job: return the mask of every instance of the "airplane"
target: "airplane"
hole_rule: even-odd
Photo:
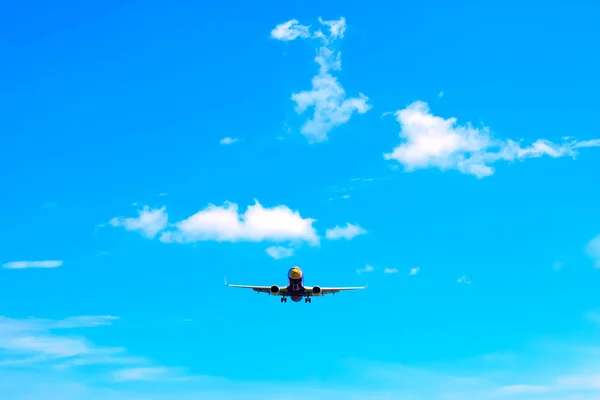
[[[303,283],[304,275],[302,269],[294,265],[288,272],[288,285],[282,287],[277,285],[269,286],[232,285],[227,283],[225,277],[225,285],[229,287],[251,289],[259,293],[267,293],[270,295],[281,296],[281,303],[287,302],[287,295],[295,302],[299,302],[305,296],[305,303],[311,303],[312,297],[316,296],[320,296],[328,294],[334,294],[341,291],[356,290],[366,289],[368,286],[352,287],[323,287],[317,286],[309,287],[305,287]]]

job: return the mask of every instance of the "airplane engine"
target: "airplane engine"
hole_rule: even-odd
[[[321,294],[321,288],[318,286],[314,286],[312,289],[312,291],[313,295],[317,295],[317,296]]]
[[[273,295],[277,295],[280,291],[280,290],[279,286],[275,285],[272,285],[270,289],[270,293]]]

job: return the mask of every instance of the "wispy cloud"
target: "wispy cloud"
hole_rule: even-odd
[[[411,275],[413,276],[418,274],[420,270],[420,268],[418,267],[414,267],[416,268],[411,268],[410,272],[410,276]]]
[[[600,312],[598,311],[591,311],[586,314],[586,317],[592,322],[598,324],[600,324]]]
[[[397,365],[388,363],[361,361],[363,372],[369,380],[380,379],[379,386],[386,386],[386,382],[395,385],[395,396],[405,395],[409,398],[424,398],[436,400],[458,399],[465,400],[493,399],[536,400],[546,399],[551,400],[590,400],[600,398],[600,374],[596,373],[600,353],[597,348],[584,349],[564,344],[542,345],[538,343],[521,349],[520,357],[516,357],[511,353],[498,354],[492,357],[478,357],[478,361],[468,366],[462,361],[458,364],[451,362],[442,364],[438,363],[435,368],[417,369],[409,366]],[[510,362],[510,369],[506,369],[506,362]],[[502,365],[495,365],[500,360]]]
[[[347,194],[337,197],[329,197],[328,200],[330,201],[338,199],[347,199],[351,198],[351,195]]]
[[[357,236],[366,234],[368,232],[360,226],[347,223],[345,227],[337,226],[326,230],[326,238],[330,240],[336,240],[343,239],[350,240]]]
[[[107,363],[112,363],[115,359],[124,354],[124,349],[108,347],[98,347],[94,346],[84,338],[69,335],[63,336],[54,332],[58,330],[67,330],[79,328],[89,328],[109,325],[118,318],[111,316],[86,316],[72,317],[61,320],[38,319],[32,318],[19,320],[0,316],[0,348],[7,353],[0,365],[28,365],[40,363],[68,361],[73,364],[86,365],[92,363],[98,363],[97,359],[102,359]]]
[[[357,274],[359,274],[371,272],[375,270],[375,269],[372,265],[366,264],[364,268],[361,268],[356,270]]]
[[[550,392],[550,388],[545,386],[527,385],[520,384],[522,385],[512,385],[501,387],[499,391],[508,394],[516,395],[533,394],[538,394]]]
[[[52,388],[51,393],[57,398],[72,400],[78,399],[97,400],[108,398],[112,400],[146,399],[161,400],[190,400],[202,398],[211,398],[229,400],[274,400],[278,399],[301,400],[309,398],[345,399],[354,400],[380,399],[409,400],[419,399],[438,400],[479,400],[483,399],[504,400],[596,400],[600,394],[598,375],[589,366],[597,365],[597,349],[585,354],[562,346],[570,353],[569,362],[563,362],[565,356],[551,347],[544,347],[542,353],[528,351],[526,360],[511,359],[511,370],[498,369],[479,356],[476,363],[465,366],[463,362],[436,363],[435,367],[421,364],[419,368],[408,365],[360,359],[346,360],[344,364],[347,373],[319,381],[245,382],[225,378],[189,375],[182,369],[150,365],[139,367],[122,368],[111,372],[108,378],[115,383],[108,392],[105,386],[94,387],[82,382],[62,382]],[[23,398],[26,392],[28,400],[46,400],[49,386],[47,381],[40,385],[42,375],[31,376],[25,387],[22,383],[8,400]],[[117,383],[153,382],[152,386],[136,385],[137,391],[132,391],[132,386],[122,387]],[[6,393],[10,380],[4,374],[0,378],[0,393]],[[170,385],[170,382],[190,382],[185,385]],[[76,392],[68,392],[69,385],[76,385]]]
[[[281,259],[290,257],[294,255],[294,249],[281,246],[271,246],[266,249],[266,253],[271,257],[275,259]]]
[[[591,257],[594,262],[594,266],[597,268],[600,268],[600,235],[598,235],[587,244],[585,250],[589,257]]]
[[[56,268],[62,266],[63,262],[62,260],[46,260],[42,261],[16,261],[10,262],[3,264],[3,268],[12,269],[21,269],[38,268],[47,269],[52,268]]]
[[[383,272],[386,274],[395,274],[399,272],[400,271],[396,268],[385,267]]]
[[[590,400],[599,398],[600,394],[600,374],[581,373],[581,374],[570,376],[569,375],[552,377],[544,384],[524,384],[508,385],[500,388],[498,392],[514,395],[530,395],[545,394],[546,396],[555,395],[560,397],[550,397],[557,400],[568,399],[575,399]],[[583,394],[583,397],[573,397],[578,394]]]
[[[126,349],[121,347],[97,346],[81,335],[80,330],[84,328],[94,328],[111,325],[119,318],[114,316],[106,315],[104,316],[77,316],[59,320],[33,318],[21,319],[16,319],[0,316],[0,353],[2,357],[0,363],[0,372],[13,369],[34,371],[59,372],[76,368],[83,368],[102,365],[106,368],[112,368],[125,365],[132,366],[116,371],[113,376],[121,376],[122,380],[135,380],[136,372],[139,379],[151,380],[154,372],[154,378],[183,380],[189,377],[181,370],[153,365],[147,358],[129,355]]]
[[[310,33],[311,26],[300,25],[298,20],[294,19],[278,25],[271,32],[271,37],[278,40],[287,41],[294,40],[298,38],[318,40],[321,44],[314,59],[319,66],[319,73],[312,78],[312,89],[292,94],[292,99],[296,104],[296,113],[303,114],[308,108],[313,108],[313,116],[301,127],[301,133],[307,137],[310,143],[327,141],[329,132],[335,127],[348,122],[354,113],[364,114],[373,107],[368,104],[368,97],[361,93],[357,97],[347,98],[344,89],[333,74],[341,70],[341,52],[334,47],[337,41],[343,39],[346,28],[346,19],[342,17],[338,20],[327,21],[320,18],[318,20],[324,31],[320,29]]]
[[[434,167],[443,170],[455,170],[481,178],[493,175],[495,171],[491,164],[501,161],[518,161],[545,156],[556,158],[568,156],[576,158],[578,149],[589,147],[600,147],[600,139],[582,141],[566,138],[559,145],[544,139],[538,139],[528,146],[522,147],[520,142],[495,138],[488,127],[475,127],[470,123],[458,125],[455,117],[446,119],[433,115],[426,102],[416,101],[405,108],[396,112],[396,118],[401,127],[400,136],[403,142],[390,152],[383,155],[386,160],[394,160],[403,165],[406,171],[410,172],[415,170]]]
[[[117,321],[119,317],[106,315],[108,316],[83,316],[69,317],[65,319],[56,321],[39,319],[35,321],[37,321],[46,324],[47,327],[51,329],[62,329],[77,328],[94,327],[112,325],[113,322]]]
[[[229,145],[238,142],[238,138],[226,137],[222,139],[220,141],[221,146],[222,145]]]
[[[187,377],[178,369],[162,367],[138,367],[136,368],[124,368],[113,372],[112,379],[117,382],[144,381],[170,381],[186,379]]]
[[[466,276],[461,276],[457,281],[457,283],[464,284],[468,285],[472,283],[471,282],[470,279]]]

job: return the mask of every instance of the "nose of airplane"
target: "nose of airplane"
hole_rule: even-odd
[[[290,269],[289,276],[292,279],[300,279],[302,276],[302,272],[299,267],[294,267]]]

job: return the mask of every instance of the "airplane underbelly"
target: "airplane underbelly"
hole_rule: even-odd
[[[289,280],[288,291],[289,295],[292,296],[297,295],[302,296],[304,293],[304,288],[302,283],[302,279],[298,279],[291,279]]]
[[[290,279],[290,284],[289,284],[287,289],[288,293],[288,295],[292,300],[292,301],[296,302],[300,301],[305,294],[305,290],[302,284],[302,280],[301,279],[295,280]]]

